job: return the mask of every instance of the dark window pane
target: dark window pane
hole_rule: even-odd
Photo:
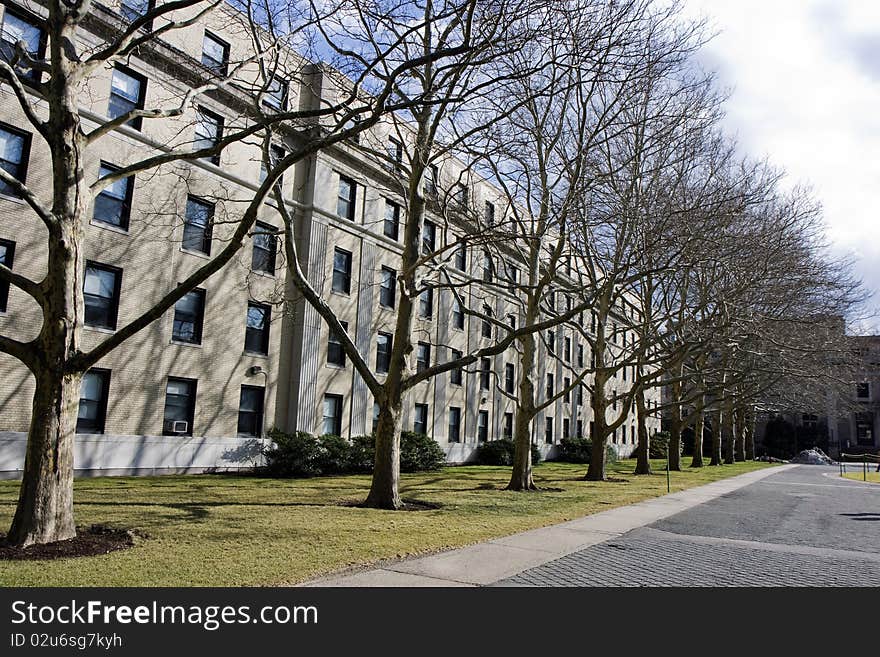
[[[196,115],[194,150],[196,151],[213,148],[219,143],[222,138],[223,128],[223,118],[203,108],[199,108]],[[220,159],[218,153],[207,157],[208,160],[215,164],[219,164]]]
[[[205,292],[201,290],[192,290],[177,301],[174,307],[173,330],[172,338],[174,341],[195,344],[200,344],[202,339],[202,330],[204,310]]]
[[[383,234],[397,242],[399,234],[400,208],[398,204],[386,200],[386,208],[383,229]]]
[[[168,435],[192,435],[195,405],[196,387],[196,380],[173,378],[169,377],[166,388],[166,396],[163,423],[163,434]]]
[[[340,176],[337,204],[337,214],[349,220],[354,221],[355,217],[356,195],[356,183],[351,179],[344,176]]]
[[[14,262],[15,243],[7,240],[0,240],[0,263],[12,270]],[[5,281],[0,281],[0,312],[7,312],[8,298],[10,288],[10,284]]]
[[[106,186],[96,197],[93,215],[94,220],[127,230],[129,222],[132,184],[133,178],[129,176],[115,181]],[[99,170],[99,178],[113,174],[118,168],[102,163]]]
[[[379,301],[382,306],[390,308],[394,308],[395,304],[396,282],[396,271],[386,267],[382,267],[381,271],[380,290]]]
[[[199,252],[209,255],[211,248],[212,225],[214,212],[214,205],[189,197],[187,201],[182,247],[188,250]]]
[[[273,226],[256,221],[256,229],[252,238],[253,245],[252,260],[252,270],[259,271],[271,274],[275,274],[277,247],[278,249],[278,239]]]
[[[229,49],[229,45],[223,41],[206,32],[203,39],[202,64],[216,73],[221,76],[226,74],[228,61]]]
[[[82,379],[76,433],[104,433],[110,371],[94,369],[87,372]]]
[[[143,108],[145,79],[131,71],[117,66],[113,71],[111,81],[111,90],[107,115],[112,119],[123,115],[137,108]],[[127,125],[140,130],[141,122],[141,117],[130,120]]]
[[[24,78],[36,81],[40,80],[40,73],[35,70],[28,68],[18,55],[16,45],[19,41],[25,43],[25,51],[36,59],[43,58],[46,43],[45,35],[40,27],[25,18],[14,13],[7,6],[3,19],[2,32],[0,32],[0,58],[9,63],[16,61],[14,68],[17,74]]]
[[[263,434],[264,388],[244,385],[241,388],[237,430],[237,434],[242,435],[259,437]]]
[[[341,435],[342,431],[341,427],[342,411],[342,396],[328,394],[324,396],[323,405],[323,413],[322,434]]]
[[[342,249],[336,248],[334,252],[333,272],[332,283],[332,291],[350,294],[352,259],[352,254]]]
[[[333,329],[330,329],[328,340],[327,363],[344,367],[346,363],[346,358],[340,337]],[[341,322],[343,329],[347,331],[348,326],[347,322]]]
[[[24,182],[29,148],[29,140],[26,134],[0,127],[0,167],[17,180]],[[0,193],[12,196],[17,196],[17,192],[6,181],[0,181]]]
[[[387,373],[389,369],[393,337],[391,333],[385,333],[379,332],[377,340],[376,373]]]
[[[84,282],[85,324],[89,326],[111,329],[115,329],[117,316],[121,271],[114,268],[105,267],[94,263],[87,263]]]
[[[269,337],[271,314],[271,307],[253,303],[249,303],[247,313],[246,324],[245,351],[262,354],[268,354],[269,344]]]

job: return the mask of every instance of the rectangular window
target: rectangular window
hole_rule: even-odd
[[[225,76],[227,73],[229,58],[229,44],[205,30],[201,60],[203,65],[219,76]]]
[[[400,205],[386,199],[385,204],[385,214],[383,226],[383,234],[393,240],[398,241],[399,235],[400,213],[401,209]]]
[[[513,413],[508,412],[504,414],[503,433],[503,438],[509,440],[513,440]]]
[[[579,438],[583,438],[583,421],[579,419],[578,419],[576,423],[576,436]]]
[[[85,312],[84,323],[88,326],[115,330],[117,321],[118,308],[120,297],[122,270],[92,262],[86,262],[84,286],[84,294]]]
[[[403,156],[403,145],[401,141],[394,137],[389,137],[387,148],[387,154],[390,161],[388,165],[390,170],[396,173],[400,173]]]
[[[337,214],[342,217],[351,221],[355,221],[356,195],[357,186],[354,180],[348,177],[340,175],[337,203]]]
[[[584,388],[583,384],[579,384],[577,388],[577,401],[578,405],[583,405],[584,401]]]
[[[432,253],[435,251],[436,243],[436,225],[432,222],[428,220],[425,220],[423,225],[422,236],[422,254],[427,255]]]
[[[564,403],[571,403],[571,398],[570,389],[571,383],[570,378],[564,377],[563,381],[564,389],[564,395],[563,399]]]
[[[495,208],[493,203],[487,201],[485,202],[484,217],[487,226],[493,226],[495,221]]]
[[[428,404],[416,403],[414,407],[414,415],[413,432],[419,434],[427,434],[428,424]]]
[[[455,298],[452,311],[452,320],[453,328],[456,329],[463,330],[465,322],[464,320],[465,316],[463,309],[458,299]]]
[[[209,256],[211,251],[212,227],[214,216],[214,204],[203,201],[189,195],[187,202],[183,234],[182,249],[202,253]]]
[[[448,442],[460,443],[461,415],[461,407],[449,407]]]
[[[423,178],[423,191],[428,198],[437,198],[437,186],[439,178],[437,165],[431,164],[425,170]]]
[[[861,383],[857,383],[856,390],[856,395],[857,399],[870,399],[870,384],[867,382],[863,382]]]
[[[578,354],[577,359],[577,364],[580,369],[584,367],[584,344],[578,344],[577,351]]]
[[[467,246],[465,242],[462,242],[455,252],[454,261],[454,267],[458,270],[463,272],[467,270]]]
[[[555,355],[556,341],[556,335],[554,331],[548,331],[548,338],[547,347],[549,355]]]
[[[26,179],[30,147],[30,135],[5,125],[0,125],[0,167],[17,180],[24,183]],[[5,181],[0,181],[0,194],[17,197],[19,193]]]
[[[380,407],[379,404],[374,402],[373,409],[372,429],[371,430],[374,435],[378,427],[380,411]]]
[[[430,344],[422,342],[417,342],[417,373],[426,370],[430,365]]]
[[[86,372],[82,380],[76,428],[76,433],[99,434],[104,433],[109,388],[110,370],[94,368]]]
[[[546,375],[546,395],[547,399],[553,398],[555,391],[554,380],[554,376],[551,372]]]
[[[488,391],[490,387],[491,367],[490,359],[488,357],[484,357],[480,360],[481,364],[479,376],[480,376],[480,389],[483,390]]]
[[[243,385],[241,386],[237,428],[238,435],[243,436],[261,437],[263,432],[263,422],[265,390],[261,387]]]
[[[278,111],[286,110],[288,93],[288,82],[280,76],[272,75],[269,80],[263,96],[262,103],[265,106]]]
[[[155,0],[121,0],[120,7],[120,13],[127,21],[132,22],[145,15],[155,6]]]
[[[570,421],[568,418],[564,418],[562,428],[562,439],[568,439],[570,434]]]
[[[111,120],[137,109],[143,109],[145,100],[146,78],[136,73],[127,67],[117,64],[112,73],[110,95],[107,115]],[[142,117],[136,117],[127,122],[129,126],[137,130],[141,129]]]
[[[506,271],[508,283],[508,288],[510,292],[514,292],[518,289],[519,281],[519,269],[508,262],[506,265]]]
[[[419,317],[426,319],[431,319],[433,315],[433,288],[427,288],[421,292],[419,298]]]
[[[394,309],[396,300],[396,270],[383,266],[381,272],[379,302],[381,306]]]
[[[456,187],[455,200],[459,208],[459,209],[463,210],[467,209],[468,203],[468,188],[466,184],[462,183],[457,183]]]
[[[627,368],[624,364],[621,369],[622,371],[622,377],[623,381],[627,381]]]
[[[512,314],[508,314],[507,317],[507,323],[509,327],[512,331],[516,329],[516,315]]]
[[[342,414],[343,398],[341,395],[329,394],[325,394],[323,400],[322,434],[326,434],[340,436],[342,432]]]
[[[176,302],[174,309],[172,341],[193,344],[200,344],[202,340],[202,334],[204,314],[205,290],[197,289],[189,292]]]
[[[507,363],[505,366],[505,391],[509,394],[513,394],[515,389],[515,369],[513,364]]]
[[[274,169],[281,160],[283,160],[287,153],[283,146],[276,144],[269,144],[268,154],[264,152],[261,158],[259,182],[264,182],[268,176],[270,171]],[[280,175],[276,181],[274,189],[279,192],[283,184],[283,175]]]
[[[492,283],[494,271],[494,266],[491,254],[487,251],[484,251],[483,255],[482,278],[483,282]]]
[[[202,107],[197,108],[195,128],[194,150],[198,151],[217,147],[222,138],[223,132],[224,118]],[[220,164],[220,155],[217,153],[204,158],[216,165]]]
[[[481,337],[491,339],[492,335],[492,324],[490,319],[486,319],[492,317],[492,309],[487,305],[483,305],[483,314],[488,318],[483,318],[481,321]]]
[[[564,353],[563,357],[565,362],[571,362],[571,337],[564,337]]]
[[[617,395],[616,390],[612,390],[612,408],[613,410],[617,410]]]
[[[246,322],[245,351],[258,354],[267,355],[269,348],[270,322],[271,320],[271,307],[266,305],[250,302],[248,306]]]
[[[192,436],[195,408],[197,384],[196,380],[180,378],[169,377],[167,383],[163,422],[163,435],[183,435]]]
[[[330,329],[328,338],[327,359],[327,363],[336,366],[345,367],[346,363],[346,356],[339,335],[332,329]],[[348,326],[347,322],[341,321],[342,328],[347,332]]]
[[[4,265],[9,269],[13,269],[15,247],[15,243],[7,240],[0,240],[0,264]],[[0,281],[0,313],[5,313],[7,310],[10,285],[7,281]]]
[[[0,58],[9,63],[19,59],[16,50],[16,44],[22,40],[25,44],[25,51],[35,59],[40,60],[45,56],[46,42],[46,36],[43,30],[36,24],[24,16],[10,10],[7,4],[4,14],[2,29],[0,33]],[[38,70],[28,68],[24,62],[17,61],[14,67],[17,74],[23,78],[38,82],[41,76]]]
[[[352,260],[352,254],[345,250],[335,247],[334,252],[332,283],[332,291],[350,295],[351,282]]]
[[[274,275],[276,264],[276,258],[278,246],[278,238],[276,234],[276,228],[271,225],[256,221],[255,230],[252,236],[252,270],[269,274]]]
[[[453,385],[461,386],[463,382],[463,371],[461,367],[457,367],[450,371],[450,383]],[[450,361],[455,361],[460,359],[464,356],[461,351],[452,349]]]
[[[549,444],[553,444],[554,440],[553,433],[553,418],[548,416],[545,420],[545,443]]]
[[[376,373],[386,374],[389,370],[393,339],[393,334],[379,331],[377,341],[376,364]]]
[[[93,220],[102,223],[114,226],[124,230],[128,230],[129,224],[134,176],[128,176],[117,180],[104,187],[95,199],[93,211]],[[111,175],[120,169],[109,164],[102,162],[99,169],[99,178]]]
[[[487,442],[488,438],[488,433],[489,415],[487,410],[479,410],[478,417],[477,438],[479,443]]]

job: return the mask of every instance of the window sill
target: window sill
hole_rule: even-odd
[[[333,290],[331,288],[330,294],[332,295],[341,297],[346,298],[351,298],[351,292],[344,292]]]
[[[267,272],[269,271],[251,269],[250,272],[261,277],[270,279],[275,280],[278,276],[273,272]]]
[[[27,205],[27,202],[23,198],[6,194],[0,193],[0,199],[10,201],[22,205]]]
[[[347,365],[344,364],[342,365],[335,363],[326,362],[325,364],[328,368],[340,371],[343,371],[347,369]]]
[[[89,223],[92,226],[111,231],[112,232],[128,236],[130,235],[129,231],[113,224],[92,219]]]
[[[248,351],[250,350],[244,350],[242,354],[246,356],[259,358],[268,359],[269,357],[267,353]]]
[[[177,346],[187,347],[194,348],[202,348],[202,343],[196,343],[180,341],[175,340],[171,340],[169,344]],[[172,435],[177,435],[176,433]]]
[[[115,328],[111,329],[112,328],[93,326],[84,324],[84,328],[95,332],[107,334],[113,334],[117,331]]]
[[[185,248],[181,246],[180,248],[180,252],[202,258],[207,260],[211,258],[210,254]]]

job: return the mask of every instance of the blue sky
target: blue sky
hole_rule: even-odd
[[[875,294],[870,305],[880,307],[880,151],[880,2],[864,0],[684,0],[688,14],[705,16],[717,34],[701,55],[707,67],[717,70],[721,84],[732,88],[727,121],[728,129],[737,136],[745,152],[766,157],[789,173],[789,184],[809,183],[822,204],[834,250],[857,257],[857,272]],[[879,320],[867,329],[878,332]]]

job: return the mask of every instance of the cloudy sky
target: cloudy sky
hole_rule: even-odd
[[[791,182],[809,183],[823,204],[830,236],[838,252],[852,254],[858,259],[857,272],[875,294],[870,306],[880,307],[880,156],[880,3],[875,0],[686,0],[687,11],[707,18],[716,35],[702,56],[707,66],[717,71],[721,83],[733,90],[728,106],[728,125],[748,153],[765,156],[788,172]],[[880,321],[874,319],[872,329],[877,332]]]

